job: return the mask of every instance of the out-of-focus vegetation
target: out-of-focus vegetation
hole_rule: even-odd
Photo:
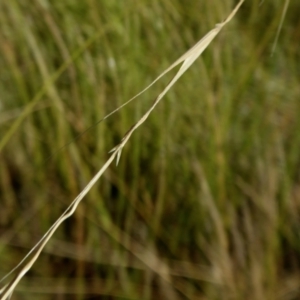
[[[300,299],[300,117],[300,51],[299,47],[300,35],[299,2],[291,0],[273,56],[271,51],[284,7],[284,1],[274,0],[247,0],[238,13],[195,64],[172,89],[146,122],[135,134],[124,150],[118,167],[112,166],[81,204],[75,215],[60,228],[32,269],[16,288],[14,299],[248,299],[254,300],[269,299]],[[14,267],[78,194],[108,157],[108,152],[142,114],[171,78],[171,73],[134,102],[74,140],[81,133],[141,90],[216,24],[226,18],[235,2],[230,0],[156,1],[86,0],[39,0],[25,1],[9,0],[0,3],[0,246],[0,275],[4,275]]]

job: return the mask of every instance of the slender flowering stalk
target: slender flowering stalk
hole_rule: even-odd
[[[72,216],[80,202],[89,191],[95,184],[105,171],[116,158],[118,164],[122,150],[135,130],[145,122],[148,117],[164,96],[169,90],[203,52],[226,24],[231,20],[245,0],[241,0],[224,22],[218,24],[190,49],[185,53],[160,75],[147,87],[134,97],[129,100],[110,114],[105,117],[106,118],[124,106],[143,93],[168,72],[181,63],[182,64],[179,70],[170,82],[165,88],[157,97],[152,105],[139,121],[130,128],[124,136],[119,144],[110,151],[112,153],[108,160],[77,197],[73,201],[65,211],[51,227],[42,238],[30,251],[20,263],[0,281],[1,283],[11,275],[14,275],[13,279],[3,286],[0,292],[0,300],[6,300],[10,298],[15,288],[24,275],[28,272],[37,259],[48,242],[60,225],[68,218]]]

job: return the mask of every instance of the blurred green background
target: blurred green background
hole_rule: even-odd
[[[112,165],[80,205],[73,217],[67,220],[54,236],[37,262],[17,287],[13,299],[210,299],[292,300],[300,299],[300,84],[300,36],[299,1],[291,1],[273,55],[272,50],[286,1],[272,0],[246,0],[241,9],[191,68],[176,84],[126,146],[118,166]],[[226,18],[237,2],[229,0],[159,0],[41,0],[23,1],[0,1],[0,276],[12,269],[55,221],[109,157],[108,151],[115,146],[130,127],[144,113],[176,72],[171,72],[135,101],[105,121],[93,126],[107,114],[140,91],[219,22]],[[93,127],[76,139],[84,130]]]

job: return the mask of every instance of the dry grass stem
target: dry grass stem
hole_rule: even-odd
[[[231,20],[242,4],[245,0],[241,0],[225,21],[216,25],[215,28],[210,31],[194,46],[190,49],[176,61],[156,79],[146,88],[140,93],[118,108],[115,112],[138,96],[149,88],[158,80],[168,72],[181,63],[182,64],[179,70],[167,86],[157,97],[152,105],[149,109],[136,124],[132,126],[130,130],[126,133],[119,144],[111,150],[111,155],[107,161],[99,171],[59,218],[41,239],[15,268],[1,280],[1,282],[9,276],[14,275],[13,279],[8,282],[1,290],[1,300],[6,300],[11,296],[15,288],[24,275],[28,272],[41,253],[44,247],[61,224],[68,218],[72,216],[80,202],[95,184],[105,171],[116,158],[118,164],[122,150],[135,130],[145,122],[148,117],[163,97],[175,83],[195,61],[203,52],[226,24]],[[157,261],[157,258],[153,258],[153,263],[148,264],[149,267],[153,267],[152,270],[160,275],[167,281],[169,281],[169,271],[166,271],[168,268]],[[159,263],[163,269],[157,268],[153,268]],[[149,253],[147,253],[147,260],[149,263]]]

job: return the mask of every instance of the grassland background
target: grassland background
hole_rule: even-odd
[[[13,299],[213,299],[289,300],[300,299],[300,186],[299,181],[300,151],[300,50],[300,2],[290,2],[274,54],[270,55],[286,1],[246,1],[236,17],[220,34],[200,58],[172,89],[143,126],[136,132],[124,150],[118,167],[112,166],[83,201],[75,215],[60,228],[32,269],[18,285]],[[0,155],[0,275],[4,275],[15,266],[83,188],[109,156],[108,151],[115,146],[130,127],[147,109],[172,76],[168,75],[133,103],[87,132],[74,142],[75,137],[141,90],[231,11],[235,1],[173,0],[100,0],[77,1],[73,0],[41,0],[23,1],[0,1],[0,141],[2,149]],[[11,137],[8,132],[33,100],[37,104]],[[62,71],[52,85],[49,80],[61,67]]]

